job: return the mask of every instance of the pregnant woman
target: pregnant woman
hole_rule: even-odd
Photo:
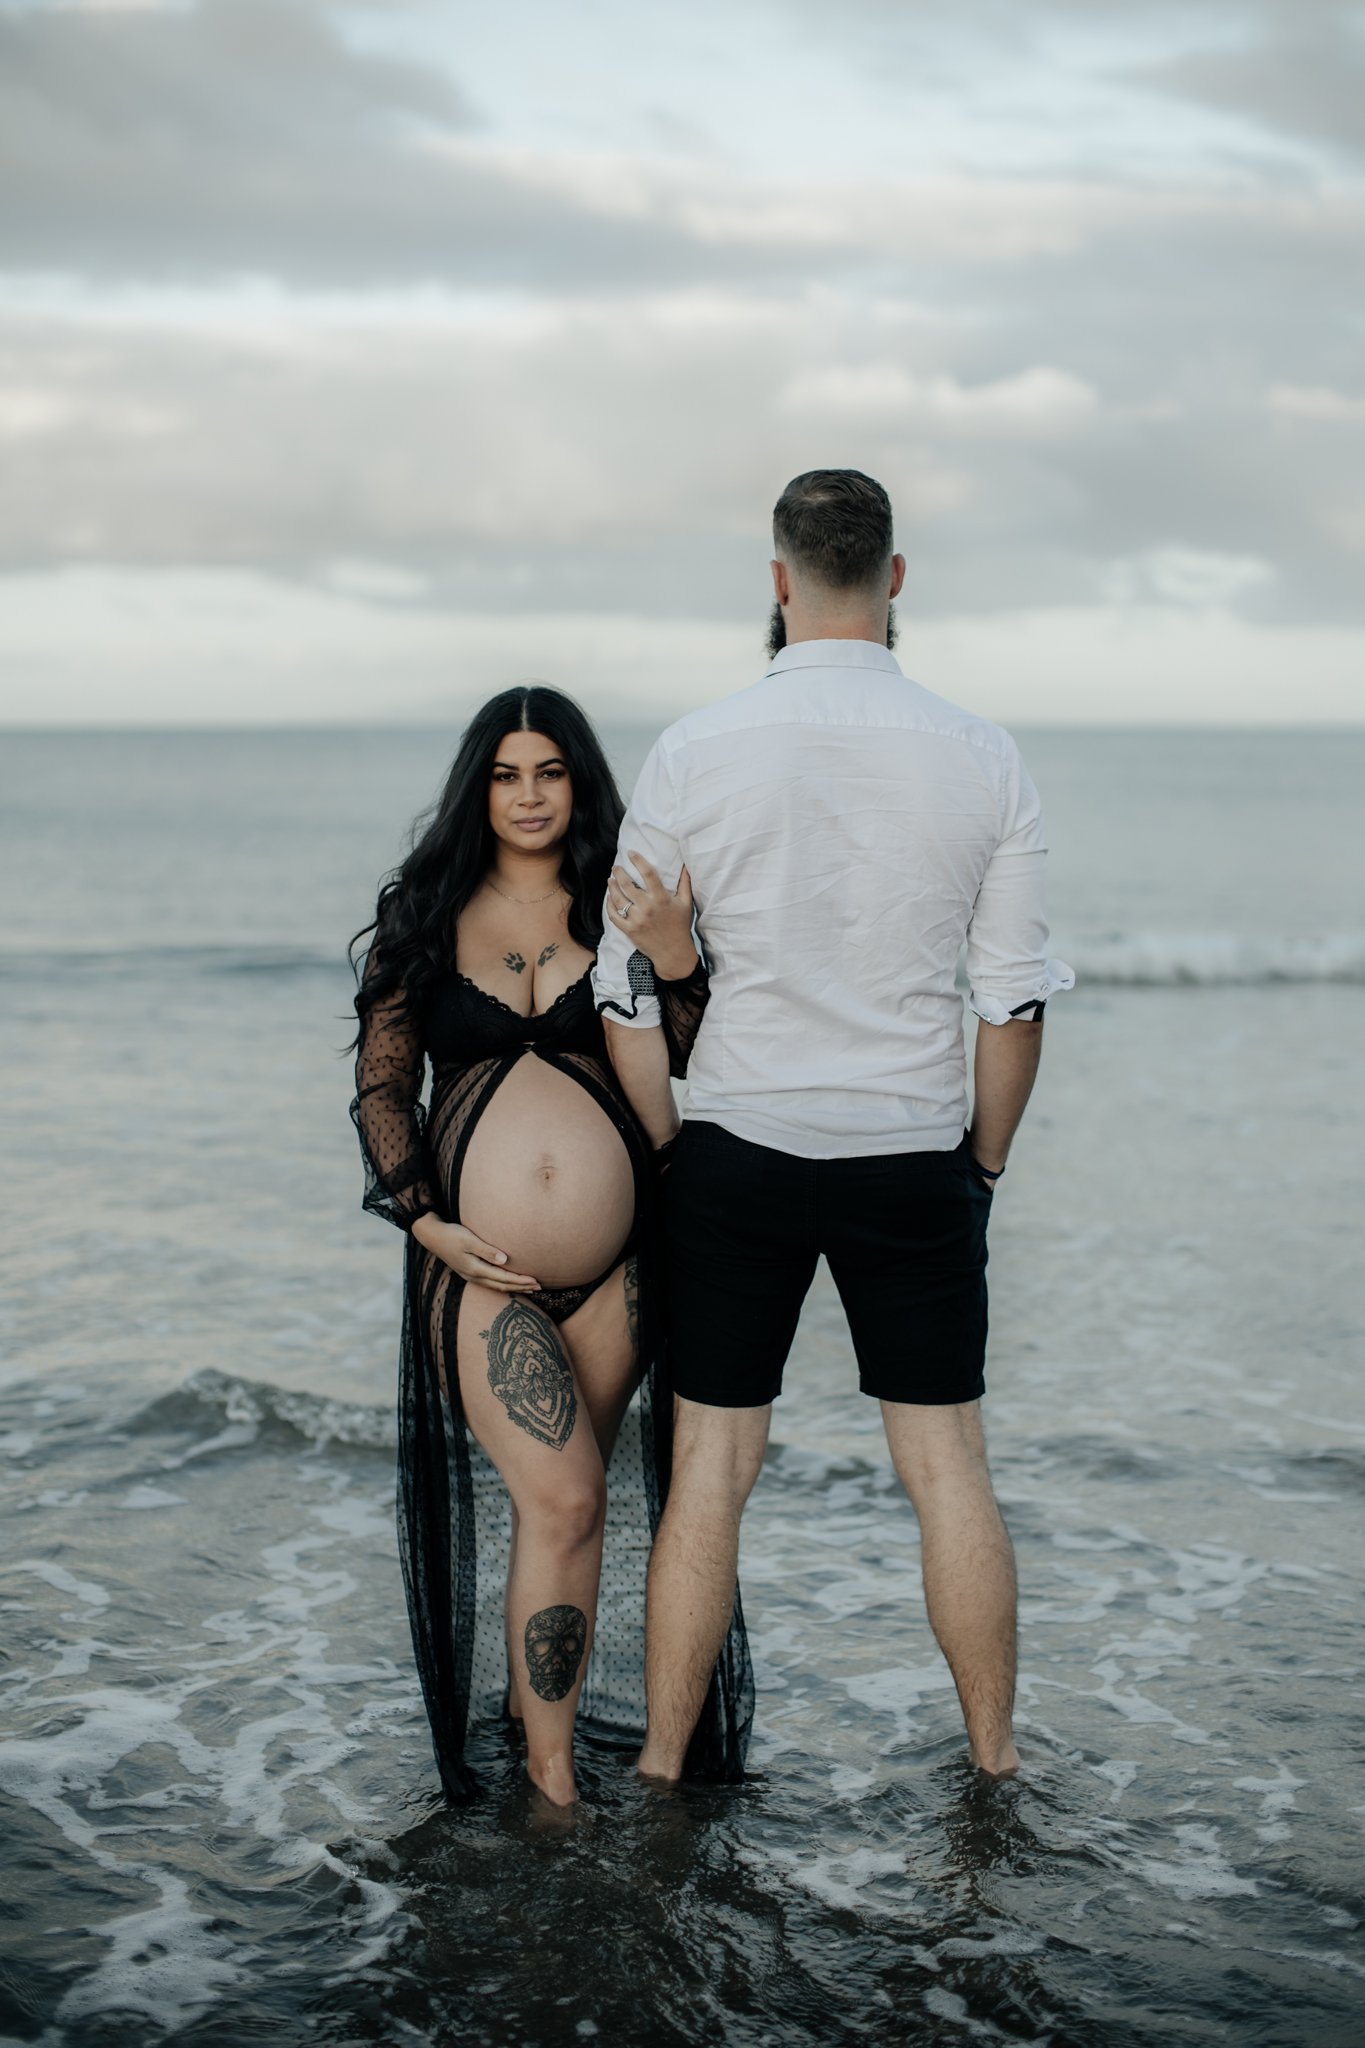
[[[360,990],[354,1116],[367,1169],[365,1205],[408,1233],[400,1382],[399,1540],[415,1650],[445,1795],[461,1802],[476,1788],[464,1751],[470,1718],[500,1708],[524,1726],[529,1776],[550,1801],[574,1801],[573,1730],[578,1707],[605,1729],[635,1734],[643,1725],[643,1569],[668,1477],[673,1403],[659,1346],[655,1188],[666,1131],[644,1133],[613,1076],[589,982],[622,805],[597,737],[579,709],[562,693],[536,684],[501,692],[472,719],[435,810],[414,829],[412,853],[381,889]],[[681,1073],[706,1000],[705,970],[692,952],[690,903],[650,883],[647,912],[661,969],[685,971],[659,984],[672,1070]],[[752,1709],[752,1684],[739,1602],[689,1763],[704,1775],[740,1776]],[[610,1464],[612,1512],[599,1621]],[[651,963],[637,953],[631,974],[653,986]],[[433,1070],[429,1106],[421,1104],[425,1063]],[[621,1425],[638,1386],[638,1416]]]

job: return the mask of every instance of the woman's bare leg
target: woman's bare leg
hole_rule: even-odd
[[[567,1352],[581,1403],[587,1415],[605,1467],[638,1378],[637,1344],[637,1273],[634,1258],[624,1262],[579,1310],[559,1328],[560,1341]],[[523,1720],[521,1673],[524,1664],[513,1626],[520,1518],[516,1501],[512,1499],[505,1625],[509,1675],[508,1714]]]
[[[633,1255],[619,1266],[578,1311],[559,1326],[560,1339],[568,1353],[579,1392],[606,1470],[622,1419],[638,1381],[638,1269]],[[509,1714],[521,1719],[519,1663],[508,1622]],[[508,1579],[510,1585],[515,1569],[519,1517],[513,1501]]]
[[[620,1425],[638,1381],[638,1267],[633,1255],[627,1258],[572,1316],[560,1326],[560,1335],[567,1348],[605,1469],[609,1462]]]
[[[527,1739],[529,1775],[551,1801],[569,1805],[576,1796],[573,1772],[573,1725],[595,1621],[605,1507],[605,1477],[591,1422],[565,1346],[550,1320],[523,1300],[468,1283],[459,1310],[458,1357],[461,1394],[468,1425],[506,1483],[518,1517],[515,1556],[507,1595],[507,1629]]]

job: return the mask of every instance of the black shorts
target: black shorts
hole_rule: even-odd
[[[937,1405],[965,1403],[981,1396],[987,1327],[986,1238],[992,1192],[973,1166],[966,1139],[954,1150],[811,1161],[746,1141],[712,1123],[686,1122],[663,1185],[670,1344],[674,1389],[687,1400],[722,1407],[763,1406],[780,1394],[783,1370],[819,1255],[825,1255],[846,1312],[864,1394],[892,1402]]]

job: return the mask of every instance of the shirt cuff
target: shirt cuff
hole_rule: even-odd
[[[648,958],[636,949],[626,963],[627,989],[609,988],[593,974],[594,1001],[599,1014],[610,1015],[619,1022],[638,1028],[651,1028],[661,1025],[661,1013],[653,970]]]
[[[1073,989],[1076,975],[1065,962],[1050,959],[1045,961],[1036,983],[1007,990],[1003,996],[972,988],[970,995],[971,1008],[982,1021],[995,1026],[1007,1025],[1020,1012],[1037,1003],[1045,1003],[1052,994]]]

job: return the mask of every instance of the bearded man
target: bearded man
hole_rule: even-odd
[[[670,1144],[677,1126],[658,1008],[631,934],[649,910],[637,880],[649,866],[692,897],[711,990],[690,1063],[686,1112],[664,1181],[669,1346],[677,1400],[672,1481],[650,1564],[647,1625],[648,1730],[639,1770],[676,1780],[731,1617],[742,1512],[758,1475],[802,1302],[822,1253],[845,1306],[863,1394],[879,1401],[891,1458],[919,1519],[926,1610],[957,1687],[973,1762],[991,1776],[1013,1773],[1017,1598],[1013,1550],[993,1494],[981,1419],[987,1325],[986,1240],[991,1203],[1039,1067],[1045,1001],[1074,977],[1048,956],[1040,801],[1010,736],[905,678],[894,656],[891,606],[905,579],[886,491],[857,470],[816,470],[790,482],[774,509],[772,665],[755,685],[687,716],[664,733],[645,762],[623,825],[594,981],[614,1063],[655,1144]],[[957,961],[964,941],[977,1033],[970,1126]],[[654,958],[663,979],[685,979],[697,964],[690,941],[677,960]]]

